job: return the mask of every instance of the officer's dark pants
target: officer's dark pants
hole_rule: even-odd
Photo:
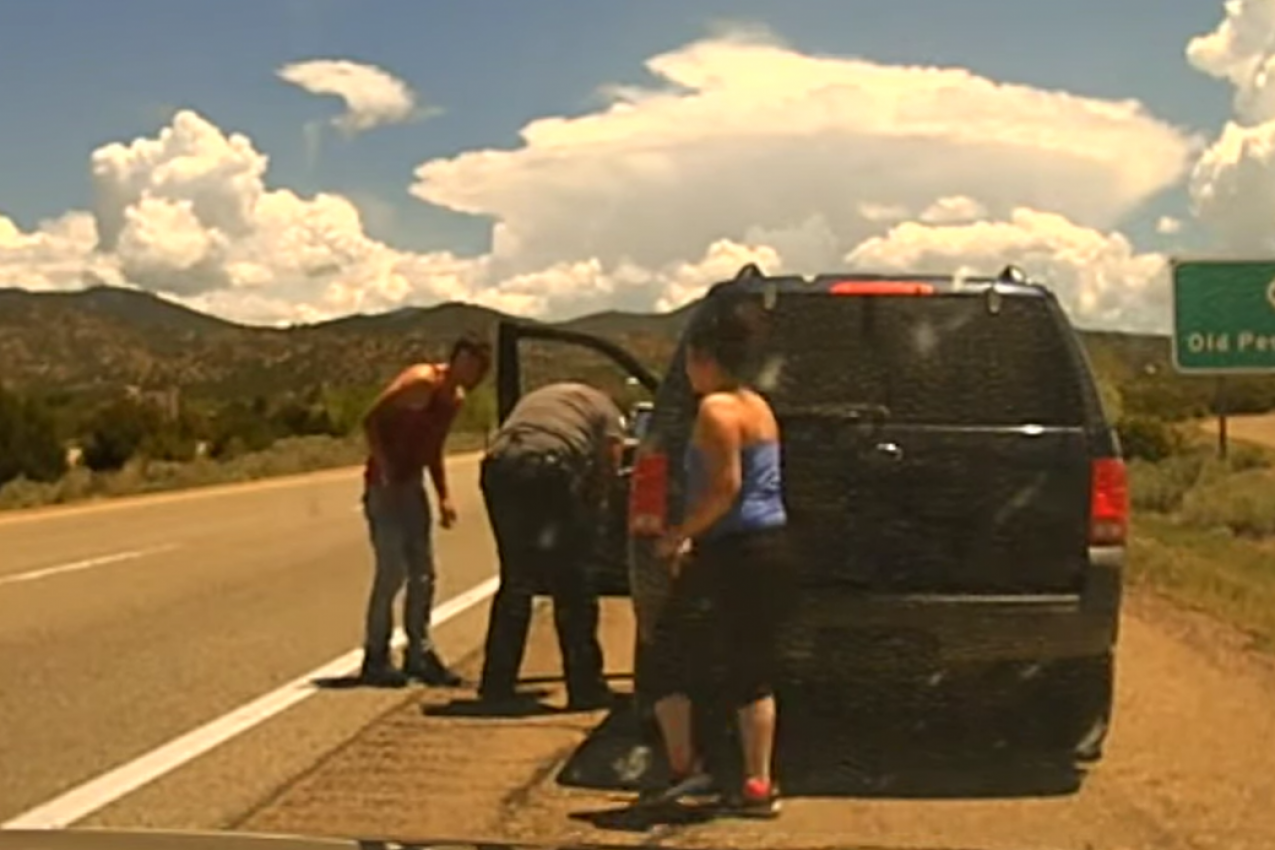
[[[500,561],[500,586],[492,603],[480,689],[484,697],[510,696],[515,689],[528,635],[533,599],[537,592],[550,593],[569,699],[588,699],[605,687],[602,651],[598,641],[599,603],[587,566],[599,520],[598,513],[579,495],[578,476],[568,468],[536,455],[530,458],[489,458],[483,462],[480,482]]]

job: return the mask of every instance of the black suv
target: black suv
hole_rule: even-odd
[[[859,275],[767,277],[750,264],[733,280],[714,285],[688,318],[689,323],[737,298],[755,299],[770,314],[768,340],[754,382],[773,404],[782,429],[786,499],[796,546],[802,600],[783,650],[790,687],[823,687],[872,670],[932,681],[941,674],[975,672],[1003,675],[1040,697],[1049,714],[1052,740],[1085,760],[1099,759],[1110,719],[1128,515],[1127,480],[1117,438],[1102,408],[1085,351],[1054,295],[1011,266],[995,278]],[[624,489],[599,566],[608,593],[632,593],[638,623],[637,688],[641,699],[644,645],[669,588],[667,568],[653,553],[651,535],[681,511],[682,455],[697,405],[684,371],[684,342],[659,381],[629,354],[603,339],[550,327],[507,323],[500,327],[499,408],[503,418],[519,395],[518,339],[530,337],[584,345],[609,356],[654,394],[654,405],[643,411],[641,442],[619,486]]]

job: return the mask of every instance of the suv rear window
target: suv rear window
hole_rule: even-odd
[[[989,313],[980,295],[892,296],[830,296],[810,294],[780,298],[775,307],[771,351],[781,364],[779,384],[770,392],[778,409],[789,412],[808,411],[844,404],[882,404],[888,408],[890,420],[897,423],[959,425],[1013,425],[1076,426],[1084,423],[1082,376],[1067,347],[1068,324],[1058,322],[1046,299],[1036,296],[1004,296],[998,314]]]

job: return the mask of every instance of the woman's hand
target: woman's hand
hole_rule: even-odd
[[[689,551],[690,542],[678,529],[672,529],[660,538],[656,544],[656,550],[658,555],[663,558],[678,559]]]

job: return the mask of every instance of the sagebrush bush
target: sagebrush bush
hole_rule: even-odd
[[[1167,462],[1158,463],[1134,458],[1129,463],[1130,498],[1133,508],[1138,511],[1148,511],[1167,514],[1179,510],[1187,492],[1195,483],[1196,475],[1186,475],[1184,468],[1171,468]]]
[[[1270,451],[1262,447],[1250,444],[1240,444],[1229,448],[1227,461],[1231,469],[1238,472],[1254,469],[1269,469],[1272,465],[1272,457]]]
[[[1266,469],[1251,469],[1202,482],[1186,494],[1181,507],[1181,519],[1189,525],[1201,528],[1226,528],[1238,536],[1260,538],[1275,536],[1275,479]]]
[[[1129,414],[1121,417],[1115,426],[1126,458],[1157,462],[1186,451],[1188,447],[1188,440],[1180,428],[1169,422],[1153,416],[1138,414]]]

